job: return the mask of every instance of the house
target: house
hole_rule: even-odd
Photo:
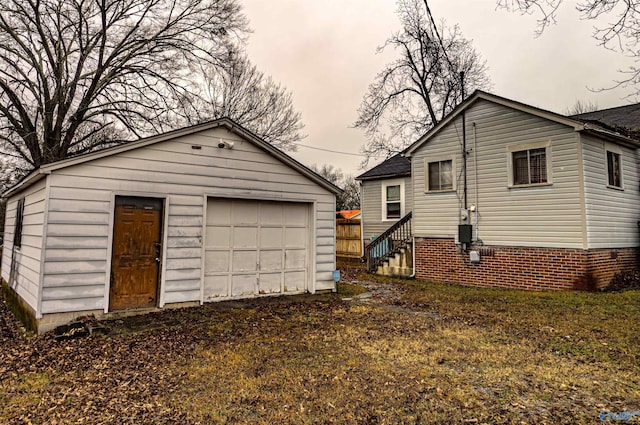
[[[612,117],[629,116],[638,105],[569,117],[544,110],[478,90],[461,104],[440,123],[405,151],[412,165],[412,212],[411,225],[416,277],[426,280],[473,285],[530,289],[594,289],[606,286],[616,272],[636,268],[640,242],[638,224],[640,217],[640,165],[638,155],[640,145],[630,122],[615,124]]]
[[[413,195],[411,176],[411,161],[399,153],[355,178],[361,182],[362,218],[364,244],[367,245],[372,238],[376,238],[391,226],[411,211]]]
[[[408,218],[411,214],[413,199],[411,172],[411,162],[402,153],[398,153],[357,177],[361,184],[362,232],[362,244],[368,264],[368,268],[372,270],[378,269],[380,274],[401,276],[408,277],[413,275],[413,254],[409,240],[402,236],[410,236],[410,230],[407,226]],[[387,230],[391,228],[395,229],[391,235]],[[383,265],[382,260],[387,260]]]
[[[3,289],[30,327],[42,332],[80,316],[92,314],[99,318],[230,299],[334,290],[333,271],[335,267],[335,196],[340,189],[229,119],[214,121],[125,144],[120,146],[42,166],[4,194],[8,201],[2,267]]]

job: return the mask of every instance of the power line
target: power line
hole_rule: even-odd
[[[302,144],[296,144],[296,146],[304,147],[306,148],[318,150],[327,152],[339,154],[352,156],[363,157],[367,157],[367,155],[363,154],[358,154],[354,153],[337,151],[328,149],[311,146]],[[372,158],[378,158],[381,156],[379,155],[371,155]]]

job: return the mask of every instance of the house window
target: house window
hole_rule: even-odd
[[[513,185],[520,185],[547,183],[546,154],[546,149],[542,148],[513,152]]]
[[[16,215],[15,230],[13,243],[16,248],[20,248],[21,246],[23,228],[24,206],[25,200],[23,198],[18,201]]]
[[[508,155],[509,181],[508,183],[510,187],[515,186],[545,185],[552,183],[551,174],[550,149],[551,145],[550,142],[542,142],[523,145],[507,146]]]
[[[453,159],[448,159],[446,160],[427,162],[428,173],[427,171],[428,180],[427,185],[428,191],[446,191],[453,190],[454,186],[453,185],[454,180],[453,177]]]
[[[395,185],[391,186],[386,186],[386,219],[399,219],[401,216],[400,188],[400,185]]]
[[[621,156],[619,152],[615,152],[607,150],[606,153],[607,164],[608,184],[611,187],[618,188],[622,188],[621,160]]]
[[[404,182],[401,180],[394,180],[382,184],[382,198],[383,202],[382,209],[382,216],[383,220],[396,220],[401,218],[404,211]]]

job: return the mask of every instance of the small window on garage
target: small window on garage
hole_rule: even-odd
[[[606,150],[606,164],[608,180],[608,186],[613,188],[622,189],[622,180],[621,157],[621,152],[610,148]]]
[[[23,228],[24,209],[25,199],[23,198],[18,201],[17,206],[15,228],[14,239],[13,243],[16,248],[20,248],[21,247]]]
[[[404,211],[404,182],[398,179],[382,183],[382,220],[397,220],[401,218]]]

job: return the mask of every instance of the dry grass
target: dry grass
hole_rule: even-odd
[[[426,423],[544,423],[548,424],[601,423],[597,416],[604,409],[618,412],[640,410],[640,291],[611,294],[577,293],[538,293],[456,287],[398,280],[403,294],[395,304],[342,302],[339,295],[286,302],[253,302],[241,308],[223,310],[206,307],[155,317],[171,317],[181,325],[144,332],[118,332],[116,337],[90,339],[96,354],[83,354],[82,361],[95,364],[93,368],[59,369],[53,357],[47,367],[34,366],[23,379],[0,381],[4,409],[0,411],[0,422],[11,422],[33,410],[52,408],[62,395],[55,392],[68,385],[83,396],[67,406],[60,423],[71,423],[76,417],[92,422],[92,416],[83,415],[82,405],[102,391],[101,380],[92,378],[98,363],[109,376],[105,409],[115,409],[107,396],[115,385],[124,401],[152,413],[140,416],[138,422],[160,422],[177,414],[184,423],[310,424],[315,423],[365,424]],[[81,342],[54,343],[58,352],[74,356]],[[114,361],[128,352],[140,353],[133,372],[126,361]],[[138,382],[148,376],[163,376],[148,385]]]

